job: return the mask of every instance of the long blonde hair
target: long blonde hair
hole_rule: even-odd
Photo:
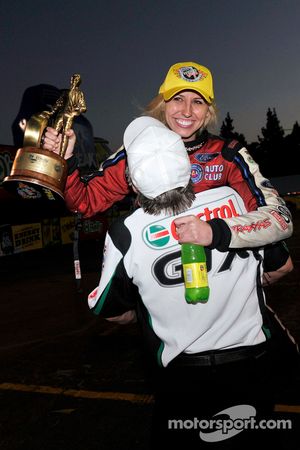
[[[160,121],[168,127],[165,116],[165,105],[166,103],[162,95],[163,94],[159,94],[155,97],[154,97],[144,109],[142,115],[149,116],[154,118]],[[215,103],[211,103],[208,107],[210,113],[202,128],[198,130],[197,134],[199,134],[205,129],[212,128],[216,127],[217,123],[217,108]]]

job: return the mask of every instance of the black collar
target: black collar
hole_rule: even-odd
[[[209,134],[207,130],[204,130],[195,140],[187,142],[184,142],[186,148],[189,153],[198,150],[207,142]]]

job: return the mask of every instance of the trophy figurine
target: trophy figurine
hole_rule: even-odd
[[[45,111],[33,115],[29,120],[26,126],[24,134],[23,147],[18,150],[15,157],[10,174],[3,181],[3,186],[9,190],[16,193],[24,198],[46,198],[51,200],[64,198],[63,193],[67,175],[67,163],[64,158],[68,143],[68,137],[66,133],[72,126],[74,117],[78,116],[86,111],[86,105],[83,93],[79,88],[81,81],[81,76],[75,73],[71,78],[71,85],[69,90],[64,90],[50,111]],[[59,154],[41,148],[43,135],[49,123],[62,135],[61,140]]]

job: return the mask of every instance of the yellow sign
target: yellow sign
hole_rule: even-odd
[[[62,244],[66,244],[71,243],[73,242],[74,234],[74,217],[72,216],[67,216],[65,217],[61,217],[60,219],[61,239]]]
[[[12,226],[12,232],[15,251],[16,253],[21,252],[32,250],[39,249],[43,247],[41,227],[41,223],[35,223],[31,224],[16,225]]]
[[[58,218],[53,218],[43,219],[42,225],[43,235],[43,243],[44,247],[50,246],[56,244],[60,244],[61,242],[61,234],[60,229],[59,218],[57,217]]]

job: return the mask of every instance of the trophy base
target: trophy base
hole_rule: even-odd
[[[63,158],[56,154],[47,150],[31,147],[25,147],[18,150],[12,167],[10,175],[3,179],[2,186],[9,191],[16,194],[24,199],[42,199],[53,200],[64,199],[63,193],[67,175],[67,163]]]

